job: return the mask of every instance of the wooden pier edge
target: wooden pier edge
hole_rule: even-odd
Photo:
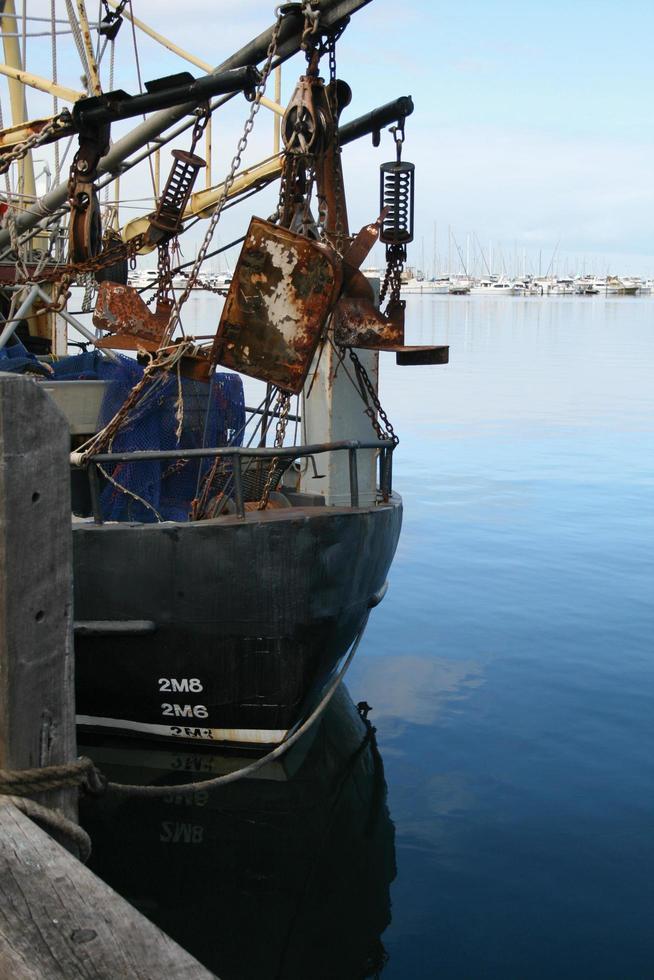
[[[28,377],[3,373],[0,378],[0,768],[18,770],[70,763],[76,757],[72,630],[72,545],[70,495],[70,433],[64,416],[38,383]],[[59,809],[68,818],[77,820],[76,788],[55,790],[35,797],[36,802]]]
[[[0,980],[79,980],[161,980],[215,980],[215,976],[6,800],[0,799]]]
[[[69,427],[63,415],[37,382],[22,376],[0,373],[0,769],[19,770],[69,763],[76,758],[72,630],[72,540],[69,481]],[[213,975],[14,806],[10,797],[0,795],[0,980],[216,980]],[[77,787],[41,793],[35,800],[76,821]]]

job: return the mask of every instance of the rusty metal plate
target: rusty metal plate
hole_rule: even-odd
[[[275,385],[295,394],[301,391],[324,326],[340,291],[342,280],[342,266],[335,252],[327,246],[308,239],[258,218],[252,218],[229,290],[212,350],[212,362]]]
[[[93,324],[100,329],[109,331],[110,335],[97,342],[97,347],[133,350],[142,349],[153,352],[160,348],[168,325],[173,304],[165,300],[158,300],[156,312],[151,312],[134,288],[109,281],[104,281],[99,284],[96,306],[93,316]]]

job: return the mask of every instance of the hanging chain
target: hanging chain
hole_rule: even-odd
[[[248,117],[245,123],[243,133],[238,142],[236,152],[231,162],[230,169],[225,179],[221,197],[212,216],[206,233],[188,277],[186,285],[171,316],[163,343],[170,341],[178,322],[181,309],[188,298],[197,278],[198,273],[204,261],[212,239],[233,184],[254,125],[255,119],[260,107],[277,49],[277,45],[283,17],[282,13],[278,8],[277,19],[273,29],[264,67],[256,86],[254,96]]]
[[[158,304],[165,302],[171,301],[172,281],[170,254],[170,239],[159,243],[158,248],[158,256],[157,265],[158,273],[157,290],[154,298]]]
[[[383,408],[373,385],[364,366],[353,348],[348,348],[350,358],[353,364],[361,392],[362,398],[366,407],[364,411],[369,418],[374,429],[380,441],[390,439],[394,447],[398,445],[399,439],[395,432],[392,424]],[[378,417],[382,421],[384,428],[379,424]]]
[[[318,32],[320,13],[319,5],[311,0],[305,0],[302,5],[302,14],[304,15],[305,23],[302,35],[300,48],[306,52],[307,60],[311,60],[315,43],[313,39]]]
[[[191,144],[189,151],[192,155],[195,153],[196,146],[201,139],[209,123],[211,116],[211,112],[208,102],[195,110],[196,120],[192,129]]]
[[[407,254],[405,245],[389,244],[386,249],[387,266],[385,276],[380,292],[380,306],[383,304],[388,294],[388,305],[393,306],[402,302],[400,292],[402,281],[402,274]]]
[[[346,25],[342,25],[340,30],[330,35],[327,42],[327,50],[329,62],[329,83],[330,105],[333,121],[332,151],[333,155],[333,170],[335,186],[335,218],[334,225],[335,231],[333,245],[342,256],[347,246],[347,236],[345,230],[342,209],[342,202],[345,198],[341,163],[340,158],[341,150],[338,129],[338,118],[339,112],[336,82],[336,43]]]
[[[273,411],[278,414],[274,444],[274,448],[278,449],[283,447],[291,401],[291,394],[283,390],[279,390]],[[270,493],[274,489],[275,479],[275,474],[280,458],[276,456],[271,460],[265,484],[263,488],[261,497],[257,506],[257,510],[265,510],[268,504]]]
[[[86,274],[84,277],[84,291],[81,308],[83,313],[88,313],[93,311],[93,302],[97,288],[97,284],[95,278],[90,274]]]

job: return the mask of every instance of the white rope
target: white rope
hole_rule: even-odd
[[[51,24],[51,45],[52,77],[53,83],[56,85],[58,79],[57,72],[57,58],[55,28],[56,21],[55,14],[55,4],[56,0],[51,0],[50,10]],[[60,182],[61,166],[59,145],[59,141],[55,139],[54,146],[54,163],[55,171],[54,182],[56,186]],[[58,116],[58,97],[53,94],[53,116]]]
[[[91,81],[91,75],[86,56],[86,52],[78,20],[72,4],[72,0],[65,0],[67,13],[74,41],[85,77],[85,87],[89,92]]]

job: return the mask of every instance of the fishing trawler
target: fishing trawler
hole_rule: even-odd
[[[353,654],[371,609],[381,601],[400,532],[402,504],[392,485],[392,459],[398,439],[378,398],[379,352],[394,352],[400,365],[445,364],[448,348],[405,346],[401,272],[413,231],[413,165],[402,160],[405,121],[414,105],[404,96],[343,125],[339,116],[352,99],[349,86],[336,76],[336,43],[349,18],[366,0],[327,0],[283,5],[272,27],[200,79],[183,72],[147,83],[140,94],[103,90],[100,52],[119,44],[126,3],[103,2],[105,16],[93,27],[82,0],[66,8],[88,87],[80,94],[23,72],[13,0],[4,0],[3,26],[9,86],[36,84],[73,106],[46,119],[27,120],[24,90],[13,101],[13,126],[0,132],[0,170],[15,174],[0,235],[2,306],[0,369],[31,373],[65,411],[71,431],[77,722],[84,731],[259,748],[278,745],[321,704]],[[278,179],[278,209],[269,220],[251,217],[231,282],[215,289],[215,321],[197,337],[184,331],[185,305],[202,274],[222,211]],[[380,214],[353,236],[350,232],[341,161],[342,146],[391,126],[396,159],[380,166]],[[189,132],[190,147],[172,149],[168,181],[153,189],[152,210],[120,227],[118,198],[102,204],[102,190],[157,153]],[[240,92],[246,96],[246,120],[229,170],[222,182],[195,193],[193,184],[207,162],[197,154],[202,141],[209,147],[212,113]],[[32,154],[48,152],[66,136],[78,144],[66,178],[37,198]],[[240,168],[247,140],[262,105],[279,118],[272,155],[257,167]],[[286,59],[301,51],[307,60],[287,107],[265,96],[267,82]],[[359,267],[379,239],[386,245],[387,269],[379,298]],[[175,241],[200,219],[209,221],[194,261],[176,263]],[[156,249],[158,274],[140,286],[128,284],[128,268]],[[84,285],[83,309],[92,314],[93,330],[66,306],[72,284]],[[256,379],[264,393],[257,408],[246,407],[242,378]],[[111,125],[144,114],[148,117],[111,143]],[[70,354],[73,329],[92,350]],[[138,293],[155,286],[153,311]],[[168,40],[166,45],[197,66],[200,62]],[[320,75],[321,57],[330,63],[327,83]]]

